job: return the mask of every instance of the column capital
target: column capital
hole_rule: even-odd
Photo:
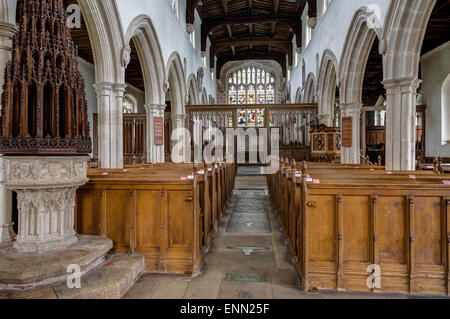
[[[354,103],[340,103],[339,105],[341,109],[342,113],[342,115],[346,116],[348,114],[353,114],[360,113],[362,109],[362,103],[356,102],[352,102]]]
[[[104,96],[108,96],[112,93],[122,96],[125,92],[127,85],[121,83],[117,83],[104,81],[101,81],[94,84],[94,88],[95,88],[98,95]]]
[[[166,104],[144,104],[144,108],[145,108],[147,112],[156,111],[165,111],[165,110],[167,106]]]
[[[126,90],[127,86],[126,84],[120,83],[114,83],[112,87],[112,88],[115,92],[118,95],[123,96]]]
[[[110,95],[113,88],[114,83],[110,82],[102,81],[100,82],[98,82],[93,85],[98,95],[103,95],[101,96]]]
[[[404,77],[406,78],[392,79],[384,80],[382,83],[384,86],[386,90],[391,90],[398,87],[405,88],[410,87],[415,90],[417,89],[422,81],[414,77]]]
[[[176,114],[175,116],[176,120],[185,120],[187,117],[187,115],[185,114]]]

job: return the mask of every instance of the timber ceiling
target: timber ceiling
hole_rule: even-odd
[[[422,55],[432,50],[449,41],[450,41],[450,0],[438,0],[435,6],[429,21],[428,24],[422,49]]]
[[[363,85],[362,98],[362,102],[364,106],[375,106],[376,102],[377,102],[380,95],[385,95],[385,91],[384,87],[382,83],[383,79],[383,63],[382,56],[380,55],[378,50],[379,46],[379,42],[378,38],[376,38],[371,49],[367,63],[366,68]]]
[[[292,65],[292,39],[297,33],[297,41],[301,47],[301,15],[308,0],[208,0],[192,1],[197,2],[196,7],[202,20],[202,51],[206,50],[206,40],[208,36],[212,44],[211,51],[211,66],[214,62],[213,57],[217,56],[219,69],[217,73],[220,77],[220,68],[229,61],[256,59],[271,59],[279,62],[286,74],[286,65]]]
[[[301,24],[300,17],[307,2],[311,4],[308,16],[316,16],[315,0],[187,0],[187,23],[192,19],[193,9],[197,8],[202,20],[202,51],[205,51],[207,37],[211,40],[213,57],[218,56],[218,76],[223,65],[230,61],[257,59],[269,59],[279,62],[286,74],[286,65],[292,65],[292,38],[297,34],[297,46],[301,47]],[[438,0],[429,21],[422,49],[422,55],[445,43],[450,40],[450,0]],[[368,62],[364,81],[363,96],[363,105],[372,105],[384,91],[381,84],[382,78],[382,59],[377,50],[378,43],[374,43]],[[84,19],[82,19],[81,28],[71,30],[72,37],[79,50],[79,56],[89,62],[94,63],[92,48]],[[140,61],[135,47],[132,40],[131,61],[126,71],[126,82],[144,91],[144,85]],[[77,3],[77,0],[63,0],[66,6]]]

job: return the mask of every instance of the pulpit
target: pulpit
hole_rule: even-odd
[[[339,128],[332,127],[328,127],[323,124],[319,124],[321,125],[314,126],[310,133],[311,135],[311,161],[328,162],[340,162],[341,156],[341,132]]]

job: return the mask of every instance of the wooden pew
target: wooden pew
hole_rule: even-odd
[[[202,164],[193,169],[192,165],[160,164],[156,165],[146,165],[128,166],[122,170],[90,169],[88,173],[89,183],[77,191],[77,229],[79,234],[105,235],[114,241],[113,253],[143,254],[146,258],[146,268],[147,272],[178,273],[188,276],[196,275],[199,271],[204,257],[210,246],[220,217],[218,210],[223,204],[217,199],[225,186],[218,183],[219,168]],[[231,175],[232,169],[223,165],[223,170]],[[224,180],[230,176],[224,174]],[[229,184],[234,183],[233,179]]]
[[[188,169],[192,168],[198,171],[204,171],[209,180],[204,191],[207,192],[209,186],[209,195],[205,194],[204,198],[209,199],[210,203],[205,203],[201,202],[203,211],[207,214],[211,214],[212,231],[212,235],[205,241],[209,242],[218,229],[218,224],[222,217],[223,212],[226,207],[228,201],[231,197],[235,184],[236,168],[236,164],[215,163],[207,165],[203,163],[191,164],[162,163],[164,164],[158,164],[130,165],[126,168],[139,168],[143,167],[148,168]],[[208,228],[208,223],[204,226]]]
[[[450,245],[447,239],[450,235],[450,186],[444,183],[446,177],[432,172],[393,172],[389,174],[382,170],[371,171],[366,168],[353,168],[337,166],[333,169],[328,165],[312,165],[308,163],[308,167],[290,164],[290,170],[285,163],[280,172],[269,177],[269,188],[287,238],[289,249],[297,266],[297,270],[305,291],[311,288],[365,291],[448,294],[450,269],[449,257]],[[380,265],[382,274],[382,288],[369,288],[366,283],[370,274],[367,270],[370,265]],[[282,179],[290,186],[291,195],[287,195],[284,187],[276,187]],[[283,207],[286,198],[290,198],[289,207]]]

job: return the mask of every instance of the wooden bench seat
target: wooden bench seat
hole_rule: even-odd
[[[193,169],[192,165],[188,166],[167,164],[169,165],[151,165],[129,166],[124,169],[89,169],[88,174],[89,182],[77,191],[77,229],[79,234],[105,235],[114,241],[113,253],[143,254],[146,258],[146,268],[147,272],[180,273],[188,276],[195,275],[199,272],[204,256],[209,248],[224,206],[230,194],[225,188],[235,180],[224,181],[230,177],[226,174],[234,169],[222,165]],[[219,194],[223,194],[223,201]]]
[[[293,166],[284,165],[278,173],[269,177],[269,190],[278,213],[293,258],[304,289],[309,288],[370,291],[445,294],[449,293],[450,209],[450,186],[444,183],[445,176],[427,172],[393,172],[389,174],[381,170],[370,171],[365,168],[347,168],[317,165],[308,163],[307,168],[297,164]],[[369,288],[366,283],[370,274],[367,270],[370,265],[379,265],[381,269],[381,288]]]

